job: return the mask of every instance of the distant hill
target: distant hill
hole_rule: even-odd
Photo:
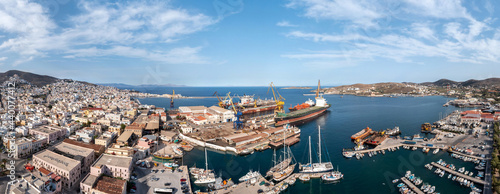
[[[166,84],[149,84],[135,85],[131,85],[120,83],[98,83],[97,85],[109,86],[118,88],[119,89],[133,89],[148,88],[167,87],[185,87],[185,85]]]
[[[21,79],[26,81],[32,84],[33,85],[40,87],[45,86],[45,85],[54,83],[61,80],[67,82],[71,82],[75,80],[67,79],[61,79],[50,76],[45,75],[41,75],[33,73],[16,70],[9,70],[9,71],[2,73],[0,73],[0,83],[2,83],[8,80],[15,75],[16,75]],[[94,84],[82,81],[75,81],[77,82],[88,85],[96,85]]]
[[[11,77],[17,74],[20,78],[25,80],[36,86],[40,87],[49,84],[57,82],[60,79],[51,76],[34,74],[34,73],[25,72],[17,70],[9,70],[9,71],[2,73],[0,73],[0,83],[2,83],[6,81]]]
[[[432,85],[437,86],[442,86],[442,87],[450,85],[451,86],[466,87],[470,86],[471,87],[482,87],[486,86],[491,87],[495,87],[499,88],[500,86],[500,78],[487,78],[489,79],[481,80],[476,80],[472,79],[462,82],[458,82],[446,79],[441,79],[435,82],[425,82],[420,84],[430,86]]]

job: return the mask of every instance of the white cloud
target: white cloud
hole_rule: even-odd
[[[458,18],[473,19],[467,11],[465,7],[463,7],[460,0],[441,0],[437,1],[433,0],[405,0],[405,2],[409,4],[405,10],[411,13],[422,16],[422,15],[437,18],[451,19]]]
[[[36,3],[25,0],[6,0],[4,1],[0,1],[0,30],[10,34],[14,34],[19,36],[11,38],[0,44],[0,49],[9,49],[12,51],[23,54],[30,55],[39,54],[38,50],[34,49],[30,46],[37,40],[47,37],[51,33],[49,32],[57,27],[50,19],[42,6]]]
[[[318,42],[326,41],[331,42],[342,42],[354,40],[359,40],[367,38],[367,37],[359,35],[360,34],[337,35],[320,34],[314,33],[305,33],[301,31],[294,31],[289,33],[285,36],[290,37],[301,38],[313,40],[313,41]]]
[[[340,30],[335,33],[322,33],[299,31],[291,31],[285,35],[290,38],[298,38],[316,42],[331,43],[336,50],[329,50],[309,52],[309,51],[290,54],[283,54],[281,57],[307,61],[305,63],[320,60],[324,62],[316,64],[327,64],[331,60],[339,60],[343,58],[349,61],[371,61],[378,57],[386,58],[401,62],[418,62],[425,57],[437,57],[444,58],[451,62],[466,62],[471,63],[500,62],[500,31],[496,30],[493,35],[484,32],[495,30],[488,26],[496,18],[488,18],[480,22],[469,13],[460,0],[444,0],[440,1],[428,0],[381,1],[375,2],[338,0],[294,0],[287,6],[297,8],[302,5],[306,16],[315,19],[328,19],[336,22],[341,21],[340,25],[345,30]],[[362,9],[368,10],[366,12],[358,11]],[[385,27],[381,22],[386,21]],[[366,26],[373,27],[367,30]]]
[[[412,24],[411,25],[411,34],[415,36],[416,37],[422,38],[430,40],[437,40],[436,36],[435,38],[435,33],[433,29],[431,29],[429,25],[425,23],[414,23]]]
[[[5,61],[7,58],[8,57],[0,57],[0,61]]]
[[[316,19],[343,20],[351,21],[356,24],[361,25],[364,27],[369,27],[376,26],[375,20],[384,17],[384,13],[380,10],[381,8],[376,6],[376,4],[371,1],[359,0],[293,0],[286,6],[292,8],[302,8],[302,6],[305,10],[304,16]]]
[[[323,42],[343,43],[354,46],[350,48],[348,47],[334,51],[325,51],[313,53],[286,54],[280,56],[294,59],[314,59],[337,58],[345,58],[357,61],[362,60],[371,60],[375,57],[380,57],[392,59],[398,62],[412,62],[412,57],[442,57],[454,62],[463,61],[477,63],[488,61],[493,62],[500,62],[500,54],[497,49],[500,49],[500,41],[497,39],[467,40],[467,34],[461,33],[459,24],[455,23],[451,23],[446,26],[446,32],[457,41],[445,40],[441,40],[427,43],[412,37],[395,34],[382,35],[378,37],[369,37],[356,34],[344,35],[332,35],[312,33],[305,33],[297,31],[288,34],[289,37],[294,37]]]
[[[43,56],[51,52],[67,53],[66,58],[74,58],[83,56],[90,57],[95,56],[116,55],[141,58],[169,63],[173,62],[204,63],[204,58],[197,56],[200,47],[193,47],[195,51],[180,53],[184,55],[175,61],[169,53],[192,47],[170,48],[169,43],[177,41],[187,35],[200,31],[218,22],[210,17],[200,13],[194,13],[181,8],[175,8],[165,2],[130,2],[118,4],[90,2],[79,2],[78,7],[82,12],[67,19],[69,26],[62,28],[55,25],[44,11],[41,5],[33,2],[9,0],[0,2],[0,30],[9,33],[14,37],[1,43],[0,49],[7,50],[26,56]],[[161,47],[168,49],[158,51],[150,49],[152,44],[164,43]],[[121,54],[117,52],[123,52],[128,54]]]
[[[175,64],[186,64],[203,64],[207,63],[207,59],[199,56],[199,52],[203,47],[182,47],[171,49],[167,51],[151,51],[144,49],[125,46],[116,46],[106,49],[101,49],[94,47],[82,49],[76,49],[68,51],[69,55],[64,56],[64,58],[77,58],[84,57],[107,56],[118,56],[134,58],[142,58],[150,60]]]
[[[291,24],[289,21],[284,21],[286,20],[282,21],[281,21],[276,24],[277,26],[284,27],[298,27],[298,25]]]
[[[12,65],[12,66],[16,66],[20,64],[28,62],[32,60],[33,60],[33,56],[30,56],[30,57],[22,59],[19,59],[15,61],[14,62]]]

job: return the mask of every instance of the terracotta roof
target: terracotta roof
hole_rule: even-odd
[[[101,176],[97,181],[95,188],[97,190],[110,194],[122,194],[124,189],[126,189],[125,186],[126,181],[105,176]]]
[[[475,110],[467,110],[469,111],[464,111],[461,113],[462,115],[469,114],[479,114],[482,112]]]
[[[100,110],[104,110],[101,108],[83,108],[80,110],[93,110],[91,111]]]
[[[470,118],[473,119],[471,118],[478,119],[479,119],[479,117],[467,116],[463,116],[461,117],[462,119],[466,118]]]
[[[40,167],[38,170],[45,175],[47,175],[51,173],[52,172],[48,170],[43,167]]]
[[[84,143],[69,139],[64,139],[63,143],[64,142],[78,146],[79,146],[92,149],[97,153],[99,154],[104,150],[104,146],[95,144],[92,144]]]

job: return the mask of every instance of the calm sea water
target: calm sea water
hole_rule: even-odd
[[[445,177],[441,178],[424,167],[425,164],[442,159],[459,167],[465,166],[469,170],[473,170],[475,165],[450,157],[448,153],[442,151],[436,155],[430,154],[423,154],[420,149],[416,151],[405,150],[401,149],[395,152],[386,152],[386,155],[379,154],[371,158],[367,156],[360,160],[344,158],[341,153],[342,148],[351,148],[355,145],[350,140],[351,135],[368,126],[375,130],[379,130],[399,126],[404,135],[411,135],[419,133],[421,123],[438,121],[442,115],[446,115],[457,109],[453,107],[441,107],[449,99],[440,96],[422,97],[376,98],[351,96],[347,95],[342,98],[338,95],[324,95],[327,100],[332,106],[328,113],[311,122],[299,126],[302,130],[301,141],[290,148],[298,162],[306,162],[308,157],[307,152],[307,140],[309,135],[313,140],[313,145],[317,146],[318,125],[321,126],[323,144],[328,150],[328,154],[324,153],[325,159],[328,155],[334,165],[344,174],[344,179],[334,184],[324,184],[318,178],[304,184],[297,180],[295,185],[289,188],[285,193],[397,193],[397,186],[390,181],[403,175],[409,169],[426,182],[436,186],[436,191],[443,193],[469,193],[470,189],[465,188]],[[238,156],[231,154],[209,150],[208,155],[210,168],[225,178],[231,178],[236,181],[250,170],[259,170],[263,175],[271,167],[273,150],[269,149],[265,151],[246,156]],[[267,87],[219,87],[215,88],[203,87],[179,87],[174,88],[155,88],[141,91],[160,94],[171,93],[172,89],[185,96],[210,96],[216,91],[221,94],[229,92],[240,95],[247,94],[254,94],[262,99],[273,97],[267,91]],[[280,90],[281,95],[285,98],[286,108],[293,104],[301,103],[314,96],[304,96],[305,93],[311,93],[310,90]],[[204,156],[202,148],[197,148],[185,155],[183,163],[192,166],[204,167]],[[204,99],[181,99],[175,100],[175,107],[184,106],[201,105],[210,106],[218,103],[214,97]],[[151,104],[161,107],[169,108],[169,99],[163,98],[144,98],[139,100],[144,104]]]

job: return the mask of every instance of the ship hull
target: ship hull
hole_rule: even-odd
[[[367,129],[362,129],[365,130],[363,133],[359,134],[361,132],[359,132],[356,134],[352,136],[351,137],[352,140],[354,141],[360,139],[362,139],[368,136],[368,134],[369,136],[372,130],[371,129],[367,127]]]
[[[276,117],[275,120],[275,126],[281,126],[287,124],[301,124],[312,120],[320,116],[325,113],[330,106],[326,106],[328,107],[324,107],[307,114],[296,117]]]

